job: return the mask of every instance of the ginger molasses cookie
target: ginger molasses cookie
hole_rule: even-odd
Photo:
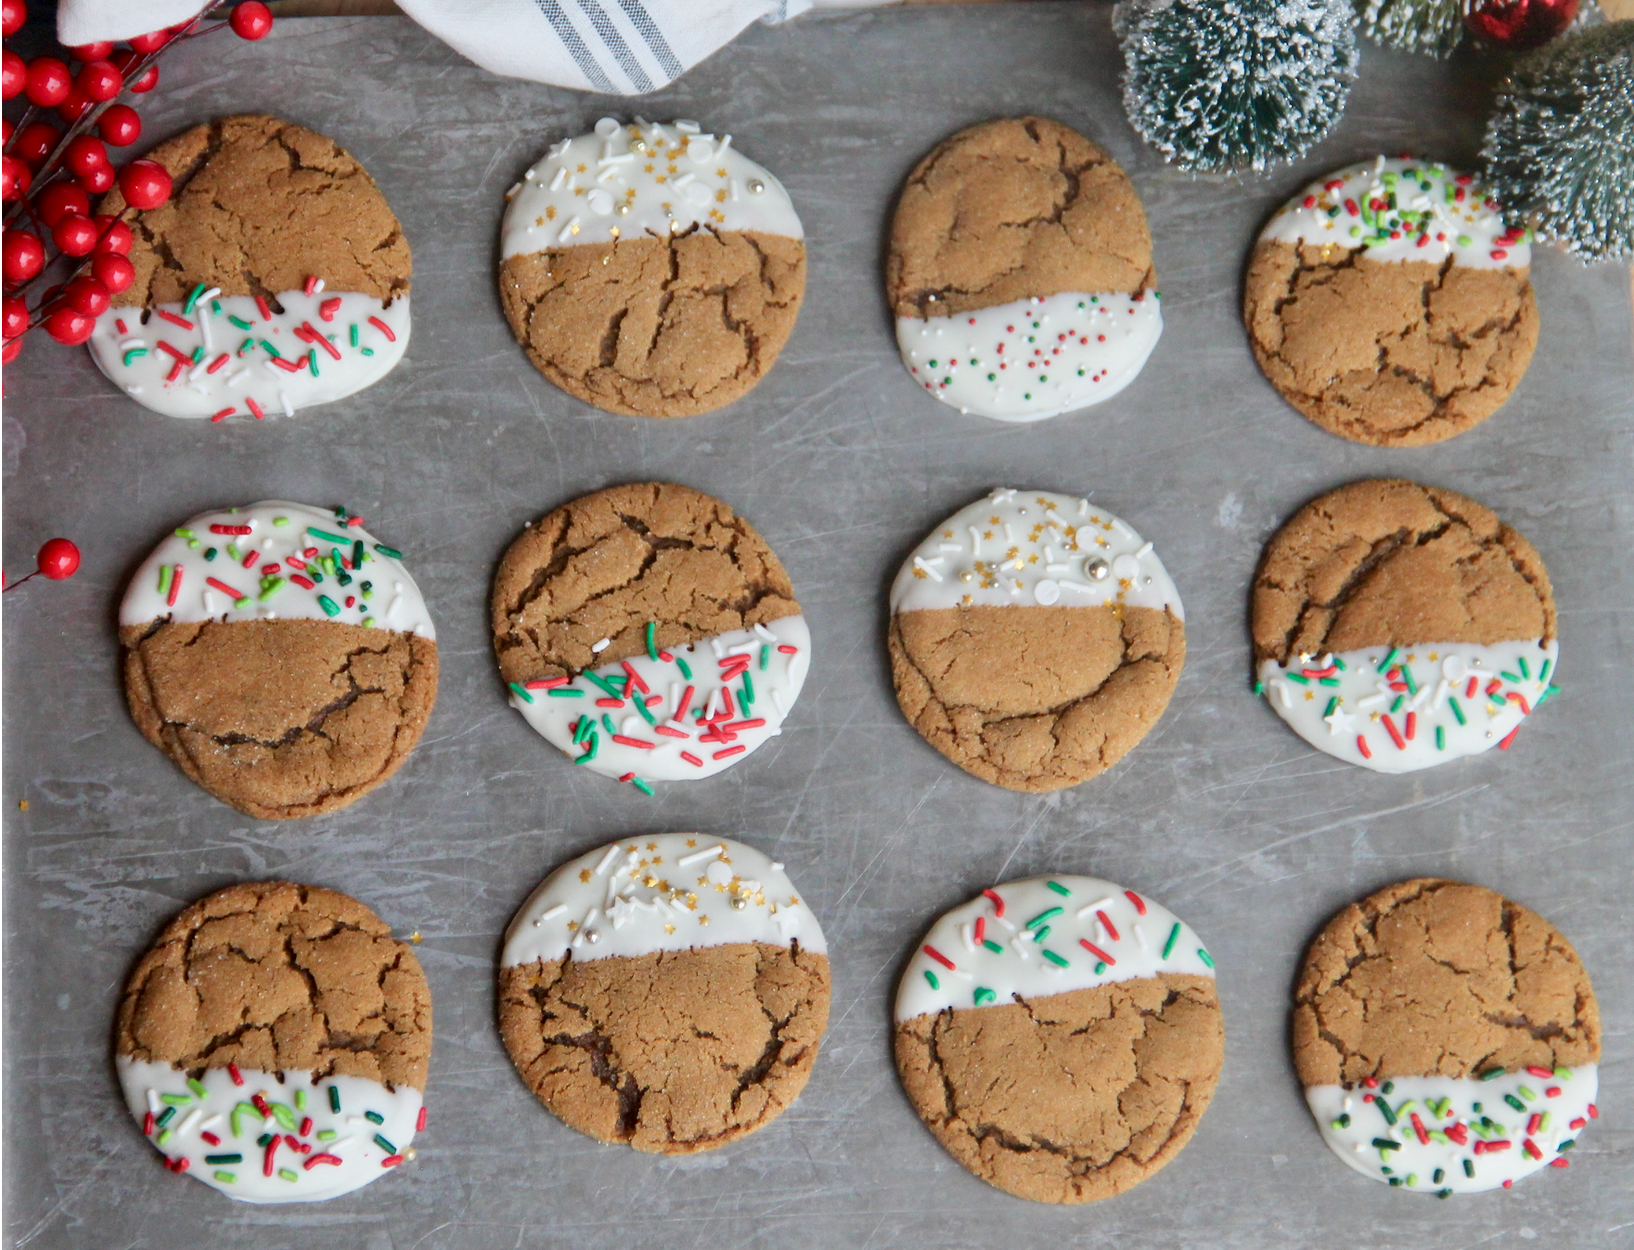
[[[246,507],[203,512],[172,532],[136,570],[120,608],[125,690],[132,715],[144,735],[202,788],[251,817],[281,819],[321,814],[346,806],[391,776],[418,742],[435,700],[439,664],[435,633],[424,602],[398,551],[376,540],[353,514],[282,501],[264,501]]]
[[[1297,409],[1320,427],[1353,441],[1386,446],[1414,446],[1440,442],[1477,424],[1500,408],[1524,374],[1537,340],[1540,319],[1529,279],[1530,231],[1505,227],[1496,203],[1482,183],[1433,162],[1379,158],[1335,172],[1294,197],[1265,227],[1253,253],[1245,283],[1244,314],[1255,356],[1271,383]]]
[[[731,766],[779,734],[809,670],[811,639],[786,572],[756,530],[726,504],[691,488],[668,483],[640,483],[607,488],[565,504],[526,528],[505,553],[495,578],[491,606],[495,651],[512,703],[533,728],[577,764],[651,792],[649,782],[707,777]]]
[[[1037,117],[992,120],[944,139],[910,174],[896,209],[886,267],[887,295],[895,314],[899,347],[908,370],[931,395],[965,412],[1013,422],[1031,422],[1097,403],[1118,393],[1139,374],[1162,332],[1148,225],[1138,197],[1124,172],[1104,150],[1061,123]]]
[[[108,378],[145,407],[176,417],[259,418],[338,400],[376,383],[400,362],[409,340],[411,254],[396,218],[368,172],[333,140],[276,117],[244,114],[201,125],[161,144],[147,154],[170,172],[175,189],[167,204],[130,216],[135,281],[98,320],[87,346]],[[102,201],[100,212],[118,215],[128,208],[117,189]]]
[[[1082,499],[1042,491],[1001,489],[958,512],[932,531],[904,564],[892,587],[888,642],[898,703],[910,723],[929,743],[963,769],[984,780],[1016,791],[1049,791],[1077,784],[1110,768],[1151,730],[1169,702],[1185,659],[1185,634],[1181,599],[1151,544],[1120,519]]]
[[[655,417],[689,416],[711,411],[742,397],[771,368],[793,329],[805,287],[806,261],[802,226],[786,191],[774,176],[739,152],[731,135],[706,134],[695,121],[623,123],[611,117],[598,120],[593,133],[561,141],[510,190],[501,232],[500,294],[508,322],[536,369],[561,389],[608,412]]]
[[[1063,1203],[1093,1202],[1128,1190],[1171,1161],[1189,1140],[1213,1094],[1223,1062],[1223,1030],[1212,959],[1193,931],[1152,900],[1094,877],[1029,878],[995,886],[938,919],[904,972],[896,1000],[895,1058],[904,1089],[921,1118],[951,1154],[975,1175],[1020,1198]]]
[[[1599,1114],[1595,1105],[1601,1026],[1591,983],[1570,943],[1541,916],[1485,888],[1446,880],[1418,879],[1392,885],[1340,911],[1310,945],[1298,980],[1292,1026],[1293,1059],[1310,1108],[1329,1147],[1350,1166],[1389,1185],[1443,1196],[1510,1185],[1548,1165],[1563,1169],[1579,1134]]]
[[[1534,547],[1482,505],[1449,491],[1402,480],[1370,480],[1351,483],[1314,500],[1293,516],[1268,544],[1253,587],[1252,622],[1258,694],[1307,742],[1343,760],[1389,774],[1412,771],[1512,744],[1522,721],[1557,689],[1551,684],[1557,665],[1556,611],[1547,571]]]
[[[544,881],[513,919],[506,937],[499,976],[501,1032],[517,1070],[545,1106],[571,1127],[598,1139],[654,1153],[681,1154],[713,1149],[761,1128],[786,1110],[809,1079],[830,1009],[830,974],[824,938],[814,913],[798,895],[780,864],[736,841],[700,834],[675,833],[629,839],[596,849],[561,866]]]
[[[192,1175],[233,1198],[255,1203],[319,1201],[357,1190],[415,1155],[411,1143],[427,1120],[422,1100],[432,1041],[431,999],[426,981],[413,952],[370,910],[344,894],[317,887],[274,881],[232,885],[191,904],[167,925],[130,975],[119,1007],[115,1047],[117,1072],[127,1106],[172,1172]]]

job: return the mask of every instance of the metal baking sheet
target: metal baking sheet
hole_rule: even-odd
[[[632,105],[493,78],[398,18],[284,20],[261,46],[220,38],[174,54],[144,115],[150,138],[230,110],[273,110],[333,135],[369,166],[415,247],[415,338],[402,368],[353,400],[253,427],[172,420],[137,408],[97,377],[85,355],[34,341],[5,375],[3,552],[14,575],[51,534],[74,537],[86,562],[71,583],[30,582],[5,605],[5,1232],[15,1247],[363,1248],[1048,1246],[1201,1247],[1629,1246],[1634,1240],[1634,993],[1631,723],[1634,394],[1628,273],[1541,251],[1533,269],[1544,329],[1533,366],[1505,409],[1474,431],[1432,449],[1381,452],[1328,437],[1283,405],[1253,366],[1236,313],[1242,264],[1262,217],[1312,175],[1384,148],[1472,161],[1494,63],[1444,65],[1369,49],[1345,122],[1299,167],[1248,180],[1194,179],[1167,168],[1125,125],[1106,7],[1044,4],[832,15],[754,31],[659,96]],[[1223,1083],[1194,1140],[1173,1165],[1128,1195],[1083,1209],[1034,1206],[984,1186],[945,1156],[901,1096],[890,1062],[890,1000],[901,963],[932,916],[992,881],[1039,871],[1092,872],[1159,897],[1196,926],[1218,958],[1229,1044]],[[494,1025],[494,961],[505,922],[548,867],[607,838],[670,828],[742,835],[783,860],[822,918],[834,956],[833,1020],[809,1089],[774,1126],[718,1152],[671,1160],[593,1144],[545,1114],[510,1068]],[[313,1206],[250,1207],[164,1173],[118,1101],[109,1058],[110,1024],[124,974],[164,919],[203,891],[271,875],[350,891],[419,944],[436,1002],[429,1124],[416,1165],[352,1196]],[[159,534],[198,508],[271,496],[350,505],[407,555],[436,616],[443,658],[441,696],[423,743],[393,782],[335,817],[284,824],[249,821],[190,786],[131,726],[117,680],[114,615],[123,580]],[[1439,1202],[1369,1184],[1328,1156],[1304,1108],[1284,1042],[1288,993],[1304,942],[1336,907],[1378,885],[1414,874],[1445,874],[1493,886],[1558,922],[1591,970],[1606,1021],[1601,1117],[1566,1171],[1549,1171],[1510,1192]],[[567,766],[507,706],[491,660],[485,605],[493,562],[523,522],[592,487],[657,476],[718,493],[753,520],[787,564],[816,637],[813,673],[782,738],[719,778],[642,794]],[[809,296],[783,361],[751,396],[717,415],[666,422],[601,416],[554,389],[530,368],[502,320],[492,278],[503,192],[550,142],[632,106],[649,117],[698,117],[785,178],[810,232]],[[1484,500],[1531,538],[1547,559],[1560,604],[1563,693],[1505,753],[1396,778],[1351,769],[1308,749],[1248,692],[1247,587],[1263,540],[1304,499],[1349,479],[1407,474]],[[883,643],[886,586],[926,527],[996,483],[1088,494],[1153,538],[1186,599],[1190,656],[1171,709],[1148,739],[1106,777],[1049,797],[1011,794],[966,777],[923,745],[895,711]],[[1061,118],[1108,147],[1131,174],[1152,222],[1168,329],[1139,382],[1105,406],[1031,427],[966,418],[920,394],[899,366],[878,278],[888,213],[902,176],[939,137],[978,119],[1032,110]]]

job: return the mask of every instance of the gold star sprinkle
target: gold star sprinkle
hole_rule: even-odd
[[[581,173],[587,172],[587,166],[583,163],[579,163],[576,168],[576,172]]]
[[[546,211],[545,216],[547,220],[554,220],[558,215],[556,207],[553,205],[548,205]]]
[[[706,913],[698,916],[698,922],[700,926],[707,926],[709,922],[709,917]]]
[[[676,926],[672,923],[666,923],[664,927],[666,934],[674,934],[676,931]]]
[[[715,195],[715,200],[718,202],[725,202],[728,197],[727,191],[724,189],[719,189]]]
[[[591,870],[587,869],[582,869],[579,874],[580,883],[587,883],[591,880],[592,876]]]
[[[667,182],[667,177],[664,175],[655,175],[655,181],[660,184],[663,184]]]
[[[711,210],[709,214],[710,219],[723,224],[725,220],[725,215],[718,210]]]
[[[717,176],[724,178],[728,176],[728,171],[724,166],[716,169]]]
[[[990,517],[989,523],[993,525],[997,525],[1001,524],[1001,519],[997,514]]]
[[[697,844],[697,840],[694,838],[687,838],[685,845],[689,848],[694,848]]]
[[[643,166],[643,172],[651,174],[655,168],[652,163],[648,163]]]

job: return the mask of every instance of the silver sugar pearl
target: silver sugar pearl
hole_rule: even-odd
[[[631,205],[626,201],[616,203],[615,210],[616,214],[621,215],[628,215],[631,210]]]
[[[585,936],[588,943],[593,945],[599,942],[600,938],[599,932],[594,930],[587,930]]]
[[[757,178],[749,181],[747,185],[749,190],[752,194],[759,194],[763,193],[765,189],[765,185],[763,181]]]
[[[734,910],[743,910],[747,905],[747,899],[740,895],[732,897],[731,904]]]
[[[1109,564],[1099,557],[1091,557],[1085,561],[1084,569],[1086,576],[1096,581],[1103,581],[1109,576],[1110,570]]]
[[[960,581],[967,583],[975,581],[975,574],[973,570],[966,569],[961,571],[958,575]]]
[[[648,152],[648,144],[643,138],[635,138],[631,140],[629,147],[631,151],[640,154],[644,154]]]

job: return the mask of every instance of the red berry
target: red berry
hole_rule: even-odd
[[[103,195],[115,185],[116,173],[111,164],[105,163],[92,169],[89,173],[77,175],[75,182],[90,195]]]
[[[14,296],[4,297],[3,305],[0,309],[0,330],[6,340],[18,337],[27,329],[29,317],[26,305],[22,298]]]
[[[91,276],[80,276],[67,283],[64,294],[68,305],[78,311],[93,317],[100,316],[110,305],[110,289],[100,280]]]
[[[8,202],[18,199],[26,192],[33,176],[25,163],[10,155],[5,155],[0,160],[0,199]]]
[[[172,179],[163,166],[152,160],[142,159],[131,162],[118,173],[118,183],[127,203],[140,210],[150,210],[163,204],[169,199],[172,188]]]
[[[0,97],[10,99],[23,90],[27,81],[27,68],[20,56],[8,48],[0,56]]]
[[[88,217],[77,214],[69,214],[62,217],[52,228],[52,239],[60,252],[71,257],[80,257],[90,254],[96,244],[97,230]]]
[[[118,69],[106,60],[94,60],[83,65],[76,77],[76,84],[81,92],[95,102],[102,102],[113,99],[123,88],[123,79]]]
[[[0,142],[9,144],[14,132],[14,125],[11,119],[0,117]]]
[[[89,199],[84,191],[70,183],[62,181],[55,181],[46,186],[35,198],[35,213],[47,228],[54,227],[67,215],[89,216]]]
[[[57,343],[72,346],[84,343],[94,330],[95,319],[70,307],[60,306],[43,322],[47,332]]]
[[[0,244],[0,272],[7,282],[23,282],[35,276],[43,266],[45,255],[43,245],[38,237],[26,230],[7,229]]]
[[[124,255],[128,253],[133,243],[133,235],[129,225],[106,214],[99,214],[92,219],[99,232],[99,240],[94,250],[99,254],[111,254]]]
[[[271,30],[273,23],[273,16],[267,5],[259,0],[245,0],[235,6],[230,17],[230,25],[235,33],[246,40],[255,41],[264,38]]]
[[[41,165],[56,147],[63,131],[51,123],[43,120],[36,120],[22,127],[17,135],[13,150],[14,154],[36,169]]]
[[[172,37],[169,31],[159,30],[131,38],[127,41],[132,49],[144,56],[156,51],[165,45]]]
[[[141,135],[141,120],[135,109],[123,104],[111,104],[99,117],[97,123],[98,130],[103,140],[115,146],[126,146],[136,141]]]
[[[40,549],[37,556],[38,572],[52,580],[64,580],[73,576],[80,566],[81,556],[78,547],[68,539],[58,537],[48,540]]]
[[[72,125],[80,120],[83,115],[93,107],[94,103],[76,87],[70,91],[68,96],[56,109],[57,114],[65,123]]]
[[[119,293],[128,288],[134,280],[135,274],[134,266],[125,256],[108,253],[102,253],[94,256],[91,269],[92,275],[112,293]]]
[[[27,12],[24,0],[4,0],[0,5],[0,31],[8,38],[16,32],[26,21]]]
[[[72,79],[65,63],[58,58],[47,56],[41,56],[28,63],[27,70],[26,92],[31,102],[42,107],[56,106],[68,97]]]
[[[68,49],[72,58],[83,63],[106,59],[111,55],[114,47],[113,43],[104,41],[75,46]]]
[[[104,141],[87,134],[81,134],[72,139],[68,144],[65,155],[65,163],[73,173],[82,174],[110,163]]]
[[[23,338],[19,337],[6,342],[0,350],[0,364],[9,365],[16,357],[22,348]]]
[[[156,64],[151,66],[135,80],[127,82],[128,89],[135,93],[144,93],[152,89],[157,84],[159,68]],[[133,67],[139,63],[143,58],[140,54],[128,49],[115,54],[109,59],[123,75],[128,75]]]

